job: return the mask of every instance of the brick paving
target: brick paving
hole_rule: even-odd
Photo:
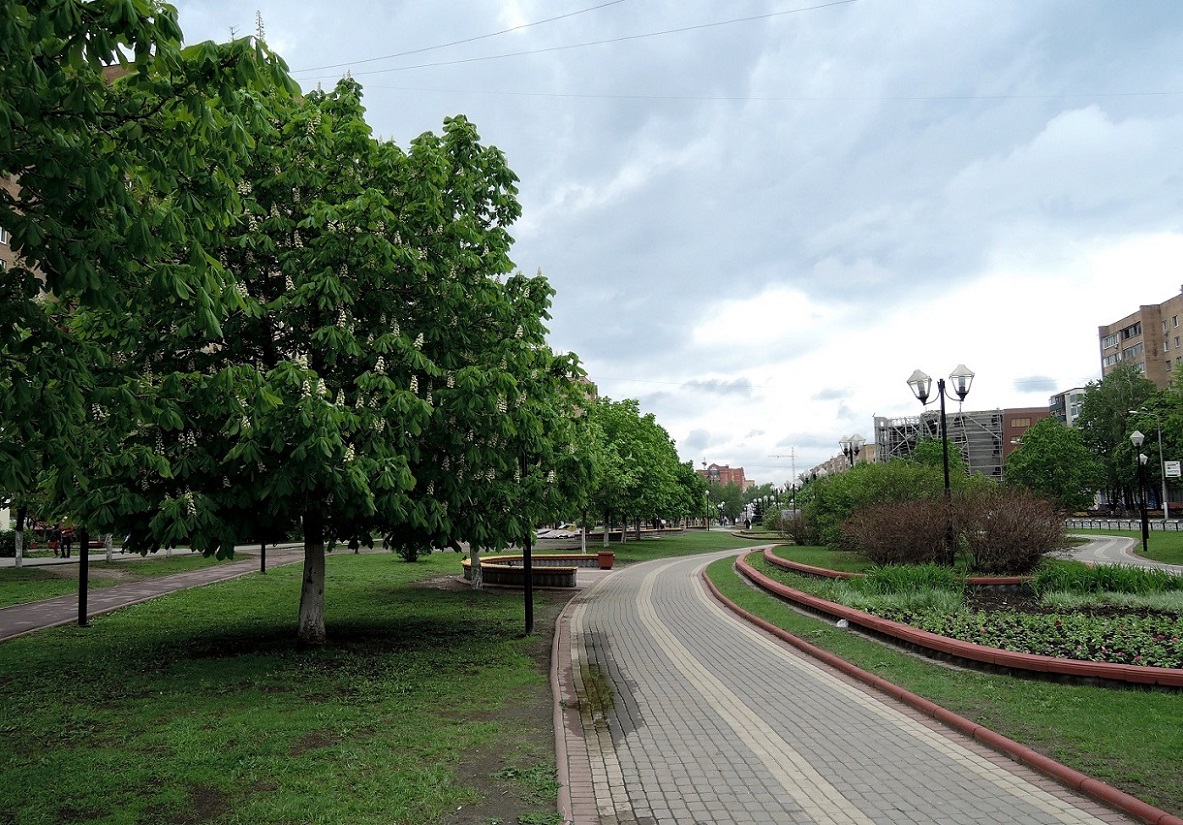
[[[576,596],[561,617],[556,640],[556,690],[562,812],[573,825],[639,825],[873,823],[937,823],[959,825],[1009,823],[1124,823],[1134,821],[932,721],[910,708],[808,658],[721,608],[702,586],[701,571],[717,554],[647,563],[615,570]]]

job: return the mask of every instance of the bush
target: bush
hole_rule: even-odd
[[[1045,555],[1064,548],[1067,542],[1064,524],[1050,503],[1021,488],[991,486],[957,498],[954,503],[955,525],[967,554],[970,570],[986,574],[1017,574],[1028,573],[1036,569]]]
[[[856,550],[877,565],[902,564],[940,564],[945,558],[945,537],[947,526],[947,512],[943,500],[918,499],[877,504],[858,509],[843,522],[840,535],[840,546],[844,549]]]
[[[15,558],[15,538],[16,534],[15,530],[4,530],[0,532],[0,558]],[[29,530],[24,530],[24,536],[23,547],[26,553],[29,549],[34,538],[34,534]]]
[[[819,539],[815,531],[811,530],[811,524],[800,510],[791,512],[787,517],[781,517],[778,513],[775,523],[775,528],[780,534],[789,538],[798,546],[814,546],[819,543]]]

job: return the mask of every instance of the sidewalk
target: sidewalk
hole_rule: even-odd
[[[91,589],[87,593],[87,618],[93,617],[126,606],[139,603],[172,592],[236,578],[260,570],[259,545],[236,547],[236,560],[223,562],[198,570],[159,577],[142,581]],[[0,642],[38,629],[78,622],[78,597],[76,593],[0,609]],[[303,561],[303,552],[301,546],[286,544],[267,548],[267,568]],[[47,558],[25,559],[23,564],[30,566],[77,564],[79,559],[76,551],[70,558]],[[151,564],[155,557],[116,553],[113,559],[132,564],[140,563]],[[91,551],[90,561],[95,562],[105,560],[105,551]]]
[[[556,736],[561,784],[560,810],[573,825],[640,823],[733,823],[747,825],[894,823],[989,825],[1000,823],[1123,823],[1135,821],[1063,786],[796,651],[724,610],[707,592],[699,576],[706,563],[735,553],[650,562],[617,570],[574,598],[560,618],[555,643]]]

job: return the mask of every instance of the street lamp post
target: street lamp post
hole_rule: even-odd
[[[1147,553],[1149,528],[1147,509],[1147,499],[1145,479],[1145,468],[1148,458],[1144,453],[1137,452],[1139,493],[1141,516],[1142,550],[1144,557]],[[1136,430],[1129,437],[1136,451],[1140,449],[1144,442],[1144,434]]]
[[[942,449],[945,500],[946,504],[946,531],[945,544],[948,563],[952,564],[954,560],[953,533],[951,515],[951,492],[945,399],[947,394],[946,379],[937,379],[937,390],[940,406],[940,416],[939,420]],[[960,404],[968,394],[975,374],[963,364],[959,364],[948,377],[954,391]],[[927,405],[932,385],[932,378],[917,368],[912,374],[907,382],[916,397],[923,405]]]
[[[864,437],[858,434],[845,436],[838,441],[850,467],[854,466],[857,457],[866,441]]]
[[[1162,439],[1162,435],[1161,420],[1158,415],[1157,411],[1150,411],[1142,409],[1128,411],[1133,415],[1142,415],[1151,413],[1155,416],[1159,457],[1159,471],[1161,479],[1162,491],[1162,502],[1164,522],[1170,518],[1169,513],[1169,493],[1167,485],[1165,464]]]

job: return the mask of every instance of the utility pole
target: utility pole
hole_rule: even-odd
[[[789,458],[791,462],[792,473],[791,478],[792,493],[790,494],[792,498],[794,509],[795,507],[795,491],[797,483],[797,476],[795,466],[795,448],[790,447],[790,454],[776,454],[767,456],[780,459]]]

